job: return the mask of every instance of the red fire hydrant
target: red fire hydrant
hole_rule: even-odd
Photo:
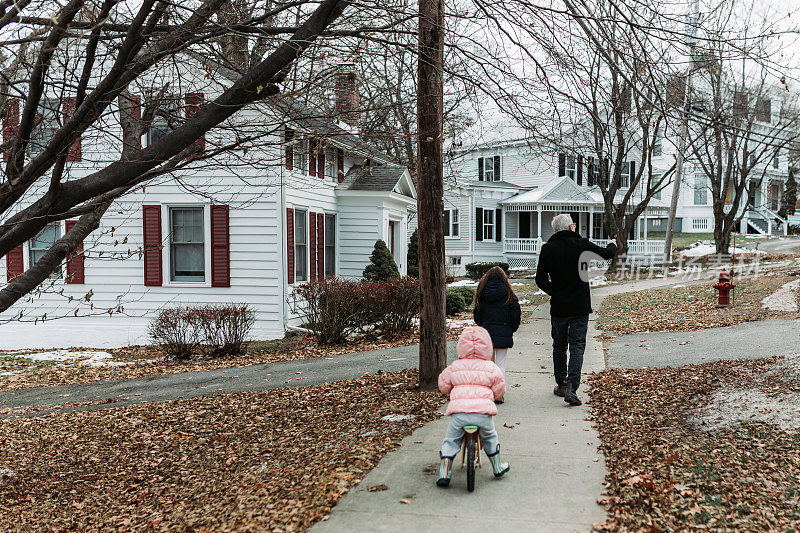
[[[722,270],[720,273],[718,282],[712,286],[718,291],[718,299],[717,308],[724,308],[730,306],[730,292],[734,289],[735,285],[731,281],[731,276],[726,270]]]

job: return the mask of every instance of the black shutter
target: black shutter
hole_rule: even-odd
[[[566,175],[565,161],[566,157],[564,153],[559,153],[558,170],[558,177],[562,177]]]
[[[635,170],[636,168],[635,161],[630,161],[629,166],[629,186],[633,186],[635,178]]]
[[[483,208],[476,208],[475,214],[476,220],[476,241],[483,241]]]
[[[483,182],[484,178],[484,158],[480,157],[478,159],[478,180]]]
[[[495,210],[495,240],[498,242],[502,241],[502,210],[503,209],[499,208]]]
[[[592,186],[596,185],[594,175],[595,177],[594,170],[594,158],[589,156],[587,164],[587,171],[588,175],[587,178],[587,186]]]
[[[603,183],[606,188],[609,186],[610,180],[610,162],[609,158],[604,158],[605,173],[605,177],[600,179],[604,180],[603,181]]]
[[[450,236],[450,211],[446,210],[443,212],[444,232],[444,236]]]
[[[502,178],[501,173],[501,159],[499,155],[498,156],[494,156],[494,180],[499,182]]]
[[[583,163],[582,156],[578,155],[577,170],[577,184],[581,186],[583,181],[582,176],[582,167]]]

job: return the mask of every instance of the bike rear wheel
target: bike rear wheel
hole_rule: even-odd
[[[469,492],[474,491],[475,483],[475,471],[476,457],[477,439],[473,438],[469,438],[467,444],[467,487]]]

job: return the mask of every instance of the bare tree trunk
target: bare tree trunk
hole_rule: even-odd
[[[447,364],[446,342],[444,245],[443,210],[443,71],[444,7],[443,0],[421,0],[419,5],[418,94],[418,165],[419,267],[422,302],[420,317],[420,348],[419,355],[420,387],[426,389],[437,386],[438,376]]]

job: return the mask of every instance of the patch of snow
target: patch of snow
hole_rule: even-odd
[[[452,328],[465,327],[469,326],[474,325],[473,321],[468,319],[449,319],[449,317],[446,321],[447,328]]]
[[[787,283],[773,293],[769,295],[762,300],[762,307],[774,311],[793,312],[798,311],[797,295],[797,291],[800,286],[800,279]]]
[[[118,366],[132,364],[128,362],[110,361],[109,359],[113,357],[110,353],[103,351],[70,351],[62,349],[49,351],[28,353],[16,352],[8,352],[0,354],[0,357],[16,357],[28,359],[34,361],[65,362],[77,362],[80,364],[97,367],[106,366]]]
[[[526,284],[518,282],[514,282],[510,284],[513,286],[523,286]]]
[[[534,295],[544,295],[548,294],[544,291],[540,289],[541,290],[539,290],[532,294]]]
[[[380,433],[376,430],[372,430],[359,434],[359,437],[365,437]]]
[[[716,255],[716,247],[712,244],[699,242],[694,244],[688,249],[679,253],[685,257],[701,257],[709,255]],[[734,248],[729,248],[729,254],[737,253],[737,255],[754,254],[760,254],[765,252],[738,247]]]
[[[394,422],[413,419],[417,417],[415,415],[405,414],[391,414],[383,417],[380,420],[384,421]]]
[[[473,286],[477,286],[479,282],[468,279],[462,279],[464,280],[459,280],[452,283],[448,284],[449,287]]]
[[[12,371],[0,372],[0,376],[7,376],[17,374],[23,372],[23,370],[16,370]]]
[[[0,478],[13,476],[15,473],[14,471],[8,468],[0,468]]]
[[[530,268],[523,266],[521,267],[510,267],[509,270],[514,271],[518,271],[527,270]]]
[[[252,468],[255,472],[259,473],[263,473],[267,472],[269,468],[269,465],[268,461],[263,461],[260,465],[256,465]]]
[[[713,431],[737,426],[742,422],[755,421],[775,425],[785,430],[793,430],[800,426],[800,393],[794,392],[776,397],[767,395],[758,389],[735,390],[727,389],[721,389],[711,394],[701,411],[689,418],[689,422],[699,429],[706,431]]]
[[[597,287],[604,286],[609,284],[608,280],[603,276],[599,277],[597,277],[589,279],[589,283],[590,287]]]
[[[531,303],[531,301],[527,299],[524,299],[517,302],[521,305],[526,305]]]

